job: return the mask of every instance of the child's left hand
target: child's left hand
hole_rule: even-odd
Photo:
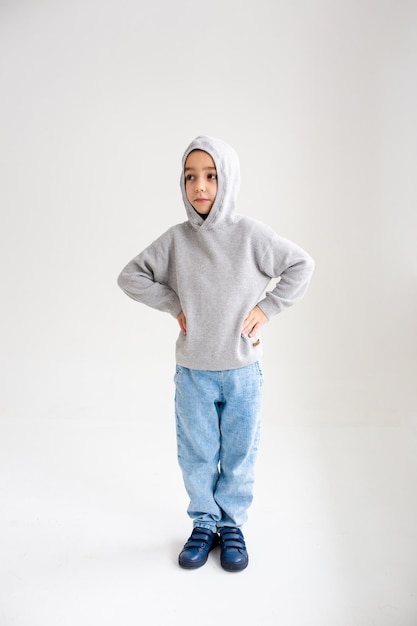
[[[268,318],[258,306],[255,306],[248,314],[244,320],[242,329],[241,334],[245,335],[247,332],[249,337],[251,337],[258,332],[261,326],[268,322],[269,320]]]

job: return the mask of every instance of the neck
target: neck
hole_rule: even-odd
[[[203,214],[199,212],[195,209],[194,209],[197,214],[204,220],[208,217],[208,212],[207,214]]]

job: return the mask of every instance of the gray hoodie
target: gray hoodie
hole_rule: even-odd
[[[276,234],[262,222],[237,214],[236,204],[240,181],[239,161],[234,149],[221,140],[201,135],[189,145],[183,157],[180,183],[188,220],[170,228],[129,263],[120,274],[118,284],[128,296],[151,307],[169,313],[176,318],[182,310],[187,320],[187,335],[180,333],[176,345],[176,364],[195,369],[216,370],[234,369],[248,365],[261,358],[263,347],[259,337],[241,336],[243,321],[254,306],[258,305],[269,319],[301,299],[309,284],[314,265],[310,256],[298,246]],[[218,182],[216,199],[205,221],[188,202],[185,190],[184,164],[189,153],[196,148],[210,153],[216,166]],[[265,293],[271,279],[278,279],[272,289]]]

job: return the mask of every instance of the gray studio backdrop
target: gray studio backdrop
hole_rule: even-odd
[[[116,286],[117,275],[126,262],[171,225],[186,218],[179,191],[180,157],[188,142],[199,133],[218,136],[232,144],[240,155],[243,180],[239,210],[268,223],[279,233],[306,247],[318,264],[309,293],[301,304],[275,319],[264,329],[265,419],[281,424],[396,425],[416,417],[417,278],[416,227],[417,98],[416,87],[416,3],[403,0],[291,0],[213,0],[209,3],[123,0],[23,0],[0,3],[1,141],[1,383],[0,410],[3,417],[168,420],[172,411],[174,345],[178,329],[175,319],[132,302]]]

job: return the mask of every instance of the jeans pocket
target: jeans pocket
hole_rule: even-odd
[[[256,361],[255,364],[256,370],[259,377],[261,387],[263,384],[263,374],[261,364],[259,361]]]
[[[181,366],[177,365],[176,364],[176,368],[174,378],[174,383],[176,384],[178,381],[183,371],[183,369]]]

